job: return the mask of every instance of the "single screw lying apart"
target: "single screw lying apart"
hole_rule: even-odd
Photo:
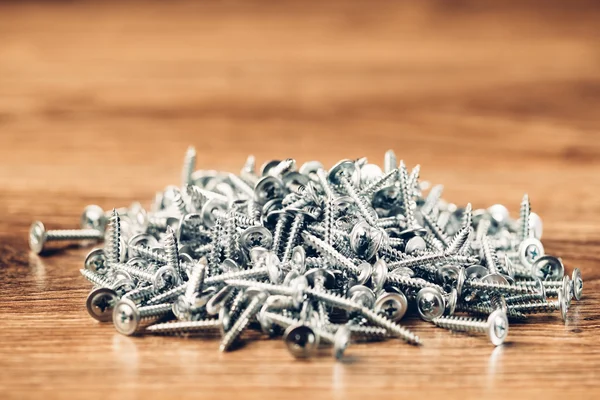
[[[65,230],[52,230],[46,231],[45,227],[42,222],[36,221],[31,225],[29,235],[29,244],[32,251],[37,254],[40,254],[44,251],[46,242],[67,241],[77,241],[94,240],[98,241],[103,240],[104,236],[101,232],[95,229]]]
[[[432,322],[437,326],[454,331],[477,332],[483,332],[487,333],[492,343],[497,346],[503,343],[508,334],[509,327],[508,320],[504,311],[502,310],[496,310],[488,317],[487,321],[474,318],[458,317],[441,317],[433,319]]]

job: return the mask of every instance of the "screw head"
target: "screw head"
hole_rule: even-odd
[[[175,269],[169,266],[164,266],[159,268],[154,275],[152,283],[156,292],[179,285],[181,282],[179,275]]]
[[[88,205],[84,210],[80,218],[80,225],[82,229],[95,229],[101,232],[105,231],[107,220],[104,210],[100,207],[96,205]]]
[[[489,270],[485,267],[480,265],[472,265],[472,266],[465,268],[465,272],[467,279],[471,280],[475,280],[480,279],[489,274]]]
[[[367,287],[361,284],[351,287],[347,292],[347,297],[356,303],[357,303],[364,307],[372,308],[375,303],[376,297],[373,291]]]
[[[92,250],[86,257],[84,264],[85,269],[96,273],[101,275],[105,275],[109,269],[106,264],[106,256],[103,249],[98,248]]]
[[[466,274],[465,270],[466,269],[460,268],[460,270],[456,280],[456,288],[459,298],[462,298],[462,292],[464,287],[464,283],[466,279]]]
[[[546,289],[544,285],[542,280],[538,278],[535,278],[536,283],[534,289],[535,287],[536,292],[539,293],[541,299],[545,300],[546,298]]]
[[[337,185],[341,184],[341,175],[345,176],[349,180],[356,184],[356,179],[359,175],[355,174],[356,168],[355,163],[347,159],[345,159],[340,161],[332,167],[328,175],[328,179],[332,184]]]
[[[458,300],[458,293],[456,289],[457,288],[452,288],[450,293],[448,295],[446,301],[446,310],[448,315],[453,315],[455,311]]]
[[[438,283],[446,289],[453,286],[460,272],[460,268],[456,266],[452,265],[444,265],[437,270],[436,276]]]
[[[265,265],[268,270],[269,280],[270,278],[271,283],[275,284],[279,284],[281,280],[281,262],[275,252],[268,252],[265,259]]]
[[[319,277],[323,277],[323,284],[324,288],[329,289],[333,288],[335,285],[335,275],[329,270],[321,268],[313,268],[308,271],[304,274],[309,284],[314,287],[315,282]]]
[[[29,233],[29,244],[30,248],[35,254],[39,254],[43,251],[44,245],[46,241],[46,229],[41,221],[36,221],[31,225]]]
[[[215,223],[217,218],[213,212],[218,211],[227,212],[227,204],[217,199],[209,199],[204,205],[201,210],[200,214],[202,215],[203,222],[206,227],[211,228]]]
[[[569,301],[565,295],[564,295],[562,290],[559,290],[558,295],[559,309],[560,307],[561,316],[564,322],[566,322],[568,309],[569,307]]]
[[[128,299],[120,299],[114,307],[112,317],[114,326],[119,333],[128,336],[133,335],[137,330],[141,320],[139,311],[135,303]]]
[[[388,269],[387,264],[383,259],[378,259],[374,264],[372,268],[371,279],[371,286],[374,292],[378,292],[382,289],[386,282],[388,273]]]
[[[260,226],[253,226],[244,230],[241,234],[239,240],[241,245],[246,251],[250,251],[254,247],[271,248],[273,242],[273,238],[271,232],[267,228]]]
[[[573,271],[572,276],[573,292],[574,296],[577,301],[581,300],[582,296],[583,284],[583,280],[579,268],[575,268]]]
[[[206,310],[209,315],[214,315],[218,314],[220,310],[226,302],[230,299],[234,292],[232,286],[225,286],[214,295],[210,298],[206,304]]]
[[[357,279],[358,284],[362,285],[366,283],[369,279],[371,277],[372,271],[372,267],[370,263],[364,262],[365,263],[361,263],[358,267],[360,269],[360,273],[358,274]]]
[[[378,297],[374,306],[374,311],[385,316],[392,321],[398,321],[402,319],[408,308],[408,302],[406,296],[401,292],[397,293],[385,293]]]
[[[406,243],[405,250],[405,252],[409,254],[413,254],[419,251],[423,251],[426,250],[427,246],[425,240],[420,236],[413,236],[413,237],[409,239]]]
[[[155,238],[149,234],[141,233],[133,236],[128,242],[128,247],[140,247],[151,248],[159,244]]]
[[[505,285],[509,285],[509,282],[506,277],[500,274],[496,273],[492,274],[489,274],[485,276],[481,279],[482,282],[487,283]]]
[[[316,175],[317,171],[324,168],[324,167],[320,162],[316,161],[308,161],[303,164],[300,167],[298,171],[302,174],[308,176],[312,175]]]
[[[265,176],[256,183],[254,191],[254,199],[258,204],[262,205],[266,204],[270,200],[275,199],[279,199],[283,197],[285,189],[283,184],[281,180],[275,177],[271,176]]]
[[[508,209],[503,205],[499,204],[495,204],[488,208],[487,211],[494,225],[500,227],[505,226],[510,216]]]
[[[547,255],[539,257],[532,265],[531,268],[531,272],[534,277],[542,278],[540,279],[544,280],[560,280],[564,275],[564,266],[559,258],[552,256]]]
[[[542,244],[538,239],[532,238],[528,238],[523,240],[519,247],[519,258],[523,266],[531,268],[531,267],[535,262],[536,260],[544,255],[544,248]]]
[[[509,327],[509,323],[505,311],[498,309],[491,313],[487,320],[488,324],[488,334],[491,341],[495,346],[501,345],[505,340],[508,334]]]
[[[180,218],[176,229],[175,230],[175,236],[178,243],[184,241],[189,237],[193,238],[194,232],[198,232],[203,225],[204,220],[203,216],[197,213],[190,213],[184,215]]]
[[[86,308],[90,316],[100,322],[108,322],[112,320],[112,315],[114,307],[118,300],[117,294],[114,290],[107,288],[96,288],[90,292],[86,300]]]
[[[567,301],[567,305],[570,305],[570,301],[571,302],[574,295],[573,290],[573,286],[571,280],[567,274],[563,277],[561,289],[563,296],[566,300]]]
[[[298,325],[292,325],[287,328],[284,333],[284,341],[289,351],[295,358],[302,359],[306,359],[312,357],[315,353],[318,347],[320,339],[318,335],[309,325],[300,324]]]
[[[418,291],[416,300],[417,302],[418,311],[422,319],[428,322],[443,315],[446,307],[444,298],[437,288],[425,287]]]
[[[533,235],[536,239],[540,240],[542,238],[543,230],[543,224],[542,220],[539,216],[539,215],[534,212],[531,212],[529,216],[529,226],[532,233],[533,231]]]
[[[333,356],[338,360],[342,360],[345,350],[350,346],[351,342],[351,333],[350,329],[346,326],[342,326],[342,327],[338,329],[334,337]]]
[[[293,248],[290,262],[292,270],[296,270],[299,274],[303,274],[306,270],[306,252],[303,246],[297,246]]]
[[[355,254],[362,256],[364,259],[368,260],[374,257],[383,242],[386,235],[385,231],[380,228],[371,227],[366,221],[359,221],[352,229],[350,236],[350,245]]]

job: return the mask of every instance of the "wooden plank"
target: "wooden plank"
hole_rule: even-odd
[[[600,370],[599,309],[600,210],[598,180],[600,169],[600,50],[598,33],[599,7],[593,2],[522,2],[398,3],[390,2],[309,4],[293,2],[200,3],[0,2],[0,188],[0,368],[0,398],[144,398],[148,397],[209,398],[332,398],[439,395],[448,398],[562,397],[566,395],[598,398]],[[584,301],[572,305],[566,325],[555,315],[534,317],[532,323],[511,326],[510,342],[496,350],[479,337],[453,335],[412,318],[407,323],[426,343],[417,349],[396,341],[350,347],[350,362],[337,364],[327,354],[307,363],[293,361],[279,340],[252,340],[241,351],[219,354],[217,341],[153,337],[127,338],[89,319],[83,307],[89,287],[77,273],[87,249],[72,247],[43,258],[29,254],[25,237],[31,220],[42,219],[49,228],[75,227],[83,206],[95,202],[106,209],[142,199],[147,205],[155,191],[178,180],[183,152],[190,143],[199,150],[199,167],[237,171],[250,152],[261,162],[274,158],[319,159],[329,166],[338,159],[364,156],[381,164],[384,151],[391,147],[411,166],[421,162],[423,179],[444,184],[448,201],[482,207],[501,202],[516,213],[522,193],[529,192],[533,207],[544,219],[544,243],[549,253],[562,256],[569,271],[579,266],[585,279]]]

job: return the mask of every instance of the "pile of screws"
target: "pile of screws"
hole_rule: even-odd
[[[30,248],[39,255],[49,242],[65,240],[104,241],[104,249],[94,249],[86,258],[81,274],[95,286],[86,300],[88,313],[99,322],[111,322],[121,334],[206,335],[221,333],[220,351],[233,349],[248,329],[258,330],[270,337],[282,336],[292,356],[305,359],[314,355],[319,346],[330,346],[339,360],[351,341],[376,341],[394,337],[418,346],[420,338],[399,323],[408,311],[417,313],[423,320],[449,330],[485,333],[495,346],[504,342],[510,323],[526,322],[529,314],[559,311],[564,321],[572,298],[581,299],[583,282],[577,267],[569,279],[559,258],[543,254],[541,219],[531,211],[527,194],[522,200],[519,220],[511,219],[505,206],[495,205],[485,210],[472,210],[470,203],[464,209],[441,199],[443,187],[420,182],[418,164],[410,173],[403,162],[398,164],[393,150],[385,154],[383,169],[362,159],[341,161],[327,172],[319,161],[306,162],[298,169],[294,159],[267,162],[257,175],[254,158],[250,155],[239,175],[209,170],[195,170],[196,154],[192,147],[185,155],[181,186],[170,186],[157,194],[148,212],[139,203],[107,213],[97,206],[88,206],[82,215],[81,230],[46,231],[42,223],[33,223],[30,234]]]

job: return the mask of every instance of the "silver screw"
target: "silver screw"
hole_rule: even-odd
[[[487,321],[474,318],[458,317],[453,316],[436,318],[431,321],[437,326],[454,331],[477,332],[483,332],[487,333],[492,343],[497,346],[502,344],[505,340],[508,334],[509,326],[508,320],[504,311],[502,310],[496,310],[488,317]]]
[[[31,250],[36,254],[41,254],[45,249],[45,244],[48,242],[65,241],[103,240],[103,234],[99,231],[95,229],[65,230],[46,230],[42,222],[36,221],[31,225],[29,235],[29,245]]]

